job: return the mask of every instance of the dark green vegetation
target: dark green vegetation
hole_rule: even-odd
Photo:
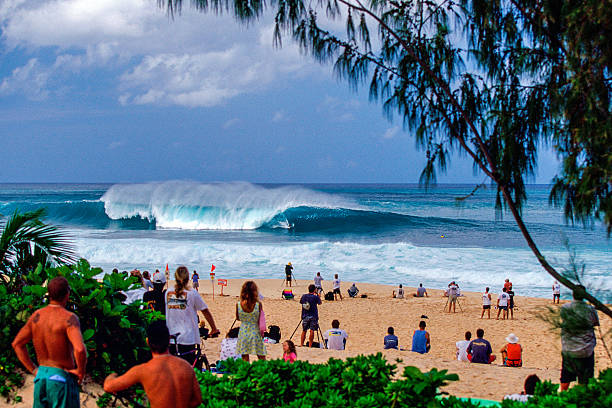
[[[123,305],[121,301],[123,297],[119,292],[133,288],[137,278],[128,278],[120,274],[108,274],[101,283],[93,277],[103,272],[97,268],[91,268],[87,261],[81,260],[76,265],[44,269],[40,266],[33,271],[21,276],[25,285],[20,293],[10,293],[5,286],[0,286],[0,378],[6,378],[5,382],[0,384],[0,394],[4,397],[10,396],[13,391],[22,384],[23,380],[17,368],[22,369],[11,346],[12,340],[34,311],[46,305],[46,287],[40,286],[47,280],[59,275],[65,276],[71,287],[70,301],[67,307],[79,317],[84,339],[88,350],[87,372],[94,380],[101,382],[110,372],[123,372],[134,365],[148,360],[151,355],[146,344],[146,325],[161,315],[141,309],[141,304]]]
[[[576,290],[576,283],[556,270],[539,250],[521,216],[521,211],[526,198],[525,183],[533,177],[539,150],[552,145],[564,163],[550,193],[551,203],[564,207],[567,220],[588,224],[599,218],[612,232],[612,74],[611,70],[612,4],[610,0],[565,1],[501,0],[322,0],[314,2],[299,0],[191,0],[192,4],[201,11],[228,12],[247,24],[259,19],[267,10],[275,14],[275,43],[280,46],[285,35],[297,41],[303,51],[323,63],[332,63],[339,78],[347,80],[352,87],[369,86],[369,99],[382,101],[384,112],[390,118],[397,114],[425,152],[427,163],[420,180],[426,185],[436,181],[436,169],[446,170],[451,152],[458,152],[471,158],[475,168],[497,188],[496,205],[500,216],[505,209],[511,213],[528,245],[544,269],[569,289]],[[157,0],[173,15],[180,10],[183,0]],[[587,293],[585,297],[601,311],[612,317],[612,310]],[[334,30],[330,21],[344,19],[345,32]]]

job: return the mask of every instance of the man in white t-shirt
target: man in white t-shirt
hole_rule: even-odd
[[[469,362],[467,351],[467,349],[471,341],[471,333],[472,332],[468,331],[465,334],[465,340],[463,340],[456,342],[456,352],[457,360],[460,361],[464,361]]]
[[[500,313],[503,311],[502,316],[502,320],[504,320],[509,317],[508,316],[508,306],[509,298],[510,298],[507,292],[507,289],[504,287],[497,300],[498,313],[497,314],[497,320],[499,320]]]
[[[556,280],[552,286],[553,294],[553,303],[555,303],[559,304],[560,298],[560,292],[561,286]]]
[[[334,296],[334,300],[337,300],[337,295],[340,296],[340,300],[342,300],[342,296],[340,288],[340,281],[337,273],[336,275],[335,273],[334,278],[332,285]]]
[[[338,320],[332,320],[332,329],[326,331],[323,336],[326,342],[327,348],[331,350],[345,350],[346,341],[348,338],[348,334],[343,330],[339,328],[340,324]]]
[[[320,296],[323,291],[322,284],[322,280],[324,280],[321,275],[320,272],[317,272],[317,274],[314,278],[314,284],[316,289],[316,293]]]
[[[490,318],[491,304],[491,300],[492,298],[490,293],[489,292],[489,287],[485,287],[485,291],[482,295],[483,307],[482,306],[481,320],[483,317],[486,310],[488,314],[488,316],[489,320]]]

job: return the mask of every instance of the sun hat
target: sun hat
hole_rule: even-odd
[[[166,278],[165,273],[158,271],[154,273],[152,277],[152,282],[155,283],[160,283],[165,284],[166,282]]]
[[[506,338],[506,339],[509,343],[514,344],[518,343],[519,339],[514,333],[510,333]]]

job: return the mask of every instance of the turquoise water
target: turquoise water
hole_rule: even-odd
[[[506,277],[512,280],[518,295],[549,296],[552,280],[538,265],[509,214],[498,220],[494,209],[495,190],[482,189],[459,205],[456,198],[468,195],[473,185],[443,185],[426,192],[414,185],[257,185],[246,183],[204,183],[176,181],[144,184],[0,184],[0,214],[8,215],[17,209],[25,211],[43,207],[47,209],[48,221],[62,226],[71,236],[79,255],[106,269],[152,269],[185,264],[191,269],[207,271],[214,262],[218,277],[281,278],[286,262],[292,262],[297,279],[310,279],[318,270],[329,281],[336,272],[345,281],[414,285],[442,288],[451,280],[458,280],[464,289],[480,291],[487,285],[497,292]],[[524,217],[536,241],[548,259],[560,269],[566,266],[568,255],[563,243],[566,238],[587,266],[585,279],[606,299],[611,300],[610,266],[612,262],[612,244],[601,225],[586,227],[565,225],[561,212],[548,206],[548,187],[530,186]]]

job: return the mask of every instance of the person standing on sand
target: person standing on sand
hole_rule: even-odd
[[[508,278],[506,278],[503,287],[504,288],[507,290],[509,290],[512,285],[512,284]]]
[[[201,391],[192,367],[183,359],[170,355],[168,350],[170,335],[167,327],[164,321],[154,321],[147,330],[147,343],[151,349],[152,357],[148,362],[134,366],[123,375],[119,376],[115,373],[111,373],[105,380],[103,386],[105,392],[114,393],[124,390],[136,384],[142,385],[149,400],[151,408],[164,408],[168,407],[183,408],[190,408],[199,406],[202,402]]]
[[[316,285],[312,284],[308,286],[309,293],[302,296],[300,300],[302,307],[301,317],[303,330],[301,336],[301,341],[300,346],[303,347],[306,336],[306,332],[310,329],[309,338],[309,347],[312,347],[314,339],[314,333],[319,329],[318,320],[318,307],[316,306],[322,304],[320,297],[315,294],[316,290]]]
[[[508,316],[508,308],[509,296],[507,293],[507,289],[504,287],[497,300],[497,305],[498,309],[497,318],[495,319],[499,320],[500,313],[503,311],[502,316],[502,320],[505,320]]]
[[[193,365],[196,360],[196,353],[201,344],[199,329],[197,312],[200,311],[211,327],[210,337],[215,337],[219,335],[219,331],[216,326],[214,319],[202,297],[197,291],[189,288],[189,272],[186,266],[179,266],[175,272],[175,284],[174,288],[168,290],[166,294],[166,322],[168,329],[172,335],[176,335],[176,340],[179,355],[189,363]],[[174,353],[175,349],[170,351]]]
[[[561,307],[560,315],[562,320],[561,329],[562,354],[561,391],[568,390],[570,382],[577,380],[579,384],[583,385],[587,384],[589,379],[594,377],[594,349],[596,345],[596,339],[593,327],[600,325],[597,312],[593,307],[584,302],[585,286],[578,285],[573,294],[574,301]]]
[[[78,317],[66,309],[70,294],[70,287],[65,277],[55,277],[47,285],[49,300],[49,305],[36,311],[28,320],[24,327],[20,330],[13,341],[12,346],[20,361],[29,372],[35,375],[34,386],[34,407],[59,407],[72,408],[80,406],[78,383],[81,383],[85,374],[87,354],[83,340]],[[28,354],[27,345],[32,340],[39,366],[35,365]]]
[[[509,318],[513,320],[514,318],[513,313],[515,304],[514,303],[514,296],[515,294],[512,288],[512,283],[510,283],[509,288],[506,292],[507,293],[509,298],[508,301],[508,310]]]
[[[448,312],[450,313],[452,307],[453,313],[456,313],[456,305],[458,294],[458,287],[454,281],[449,284],[448,289],[448,298],[449,296],[448,303],[449,307],[448,308]]]
[[[321,276],[320,272],[317,272],[317,274],[314,278],[314,284],[316,288],[316,291],[319,296],[323,293],[322,282],[324,280]]]
[[[340,296],[340,300],[343,300],[340,288],[340,281],[338,275],[339,274],[335,274],[332,288],[333,288],[334,300],[337,300],[336,294]]]
[[[195,290],[199,292],[199,276],[196,270],[194,270],[192,275],[192,279],[193,287]]]
[[[263,307],[259,300],[259,295],[257,285],[252,281],[246,281],[242,286],[240,296],[240,302],[236,304],[236,319],[241,322],[236,349],[236,353],[242,355],[242,359],[248,362],[250,354],[256,354],[259,360],[265,360],[266,351],[261,331],[259,326],[260,314],[263,313]]]
[[[285,266],[285,285],[289,287],[292,287],[293,273],[293,267],[291,262],[287,262],[289,263]]]
[[[560,298],[560,293],[561,285],[556,281],[555,280],[552,286],[553,296],[553,304],[559,304]],[[556,303],[555,301],[556,299]]]
[[[488,317],[489,320],[491,317],[490,313],[491,309],[491,295],[489,292],[489,287],[485,287],[485,291],[482,295],[483,303],[481,315],[481,319],[483,318],[485,311],[487,311]]]

